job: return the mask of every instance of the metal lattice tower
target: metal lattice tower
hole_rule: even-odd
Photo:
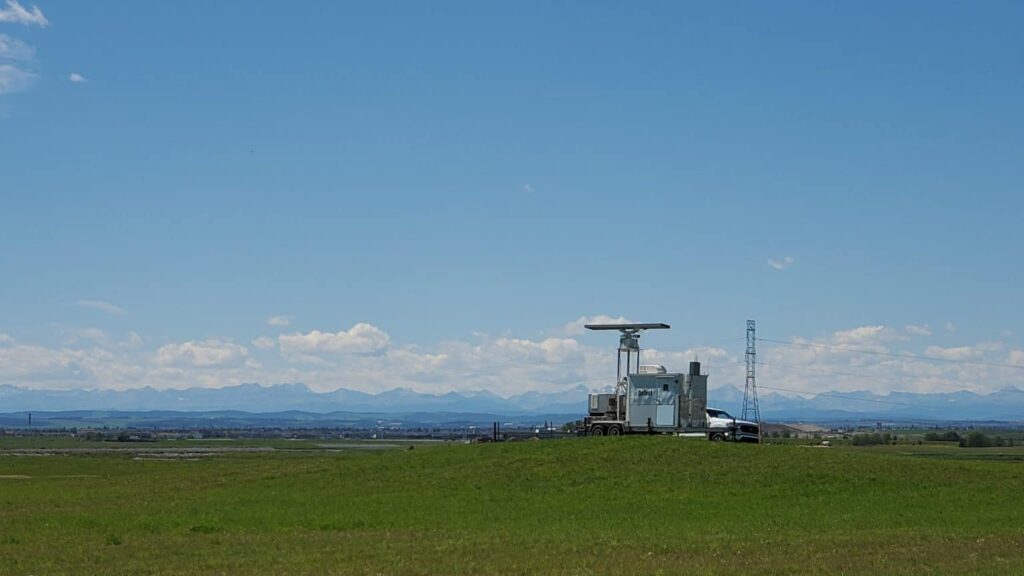
[[[746,351],[745,355],[746,363],[746,379],[743,402],[742,413],[742,419],[758,423],[760,428],[761,421],[760,417],[756,383],[756,345],[755,320],[748,320],[746,334]]]

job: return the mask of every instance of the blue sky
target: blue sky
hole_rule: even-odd
[[[645,339],[675,363],[698,351],[723,365],[741,360],[744,321],[755,317],[763,336],[1006,364],[1024,364],[1021,311],[1024,144],[1024,43],[1019,32],[1024,6],[1016,2],[945,2],[517,3],[41,2],[38,6],[2,1],[0,24],[0,383],[48,387],[214,386],[247,381],[306,381],[319,388],[407,386],[425,390],[566,386],[600,380],[611,341],[566,328],[575,319],[600,315],[671,323],[674,330]],[[893,367],[859,354],[799,357],[779,348],[777,363],[809,363],[809,371],[766,373],[791,387],[932,390],[962,387],[985,390],[1021,383],[1024,370],[964,374],[925,362]],[[740,384],[735,372],[723,368],[719,383]]]

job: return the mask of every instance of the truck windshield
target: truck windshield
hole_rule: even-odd
[[[707,410],[709,416],[714,418],[718,418],[733,419],[726,411],[711,409]]]

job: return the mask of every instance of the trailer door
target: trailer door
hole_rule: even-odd
[[[675,425],[676,406],[673,404],[662,404],[657,406],[656,413],[656,426],[661,427],[674,427]]]

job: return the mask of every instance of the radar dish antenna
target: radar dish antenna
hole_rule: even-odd
[[[626,393],[626,379],[635,362],[635,373],[639,373],[640,356],[639,336],[641,332],[651,329],[669,329],[670,325],[662,323],[618,323],[616,324],[585,324],[584,328],[596,331],[603,331],[616,330],[620,332],[620,342],[617,357],[616,396],[620,397]],[[623,355],[625,355],[625,377],[623,373]],[[621,403],[617,402],[617,412]]]

